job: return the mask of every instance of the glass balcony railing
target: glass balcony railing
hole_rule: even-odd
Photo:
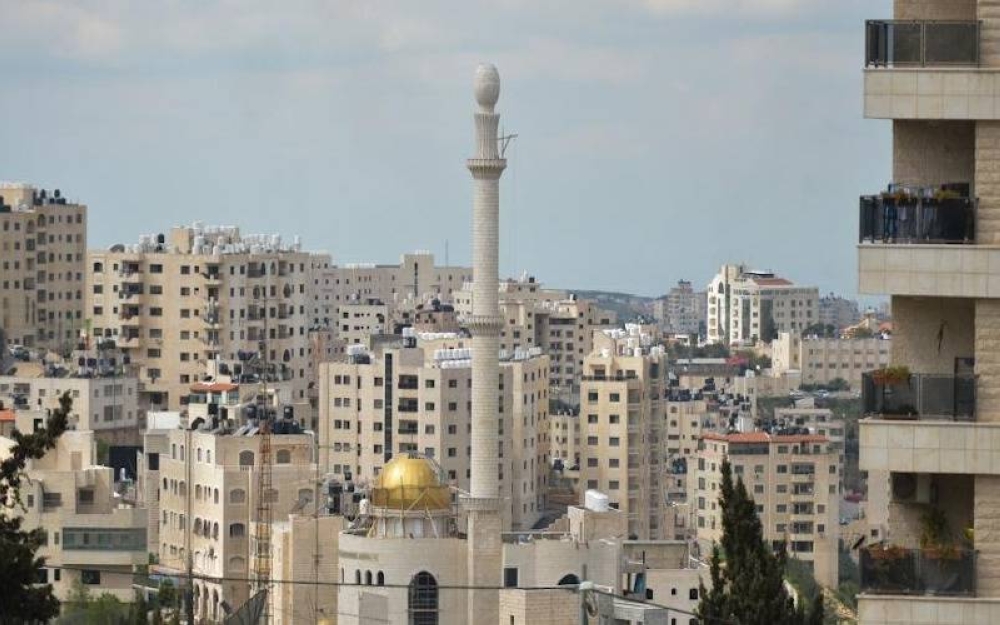
[[[883,373],[876,371],[862,374],[862,414],[889,418],[906,419],[928,418],[970,421],[975,420],[976,394],[976,379],[974,375],[961,375],[957,376],[926,374],[910,374],[903,377],[890,378]]]
[[[961,244],[973,243],[975,239],[975,200],[967,198],[921,198],[913,196],[897,196],[884,194],[872,196],[861,196],[859,211],[859,242],[903,244],[956,243]]]
[[[976,562],[977,552],[973,550],[953,548],[937,549],[914,549],[892,546],[885,547],[877,546],[862,548],[860,552],[860,589],[861,593],[952,596],[974,596],[976,589]]]
[[[978,66],[980,59],[980,23],[976,21],[923,21],[901,20],[868,20],[866,24],[865,41],[865,55],[866,67],[923,67]]]

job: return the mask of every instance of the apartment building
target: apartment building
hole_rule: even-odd
[[[143,235],[138,245],[115,245],[110,251],[89,251],[86,275],[86,315],[95,337],[113,339],[137,369],[144,397],[151,406],[178,410],[191,384],[200,380],[209,361],[218,357],[236,361],[240,352],[256,353],[258,360],[267,364],[274,377],[294,382],[296,399],[304,399],[311,374],[310,341],[308,334],[309,279],[312,263],[310,254],[300,251],[299,243],[283,244],[279,235],[241,235],[237,228],[196,225],[173,228],[169,235]]]
[[[679,280],[676,286],[671,288],[667,295],[657,300],[654,306],[654,316],[660,323],[665,334],[678,334],[704,336],[705,330],[707,295],[705,291],[694,291],[691,281]]]
[[[860,624],[881,625],[891,622],[976,623],[1000,621],[1000,539],[997,509],[1000,498],[1000,467],[993,462],[1000,443],[1000,381],[997,364],[1000,353],[1000,293],[997,289],[997,244],[1000,240],[998,169],[1000,126],[995,110],[1000,17],[995,0],[894,2],[892,19],[869,20],[865,25],[864,116],[892,121],[892,179],[885,191],[866,189],[860,201],[858,260],[859,293],[889,296],[893,320],[891,363],[907,369],[867,378],[861,392],[867,418],[860,422],[860,468],[865,472],[888,471],[887,500],[867,502],[887,510],[887,551],[873,544],[861,550]],[[950,554],[946,562],[935,556],[942,549]],[[905,565],[913,574],[901,574]]]
[[[800,372],[801,384],[826,385],[839,378],[846,381],[852,389],[860,389],[862,373],[889,366],[891,358],[892,339],[889,335],[866,338],[826,338],[815,336],[802,336],[793,332],[782,332],[771,344],[772,374],[778,376],[796,371]]]
[[[39,363],[18,363],[17,375],[0,375],[0,403],[21,410],[49,411],[59,407],[59,401],[64,393],[69,393],[73,403],[68,419],[68,429],[93,431],[95,437],[109,443],[139,444],[140,427],[144,422],[145,410],[139,403],[138,382],[136,378],[119,375],[97,376],[91,369],[73,366],[72,371],[62,367],[45,366]]]
[[[713,343],[752,345],[759,341],[769,341],[782,332],[801,332],[818,321],[818,288],[798,286],[770,271],[752,270],[743,265],[726,264],[708,285],[707,306],[707,341]]]
[[[84,325],[84,295],[82,286],[87,242],[87,205],[69,202],[58,189],[51,192],[23,183],[0,182],[0,289],[0,328],[12,344],[64,352],[73,344]]]
[[[314,295],[312,324],[325,325],[332,322],[340,305],[356,302],[363,302],[374,299],[382,301],[393,311],[408,301],[421,302],[434,298],[449,300],[468,282],[472,282],[472,271],[470,267],[450,266],[436,266],[434,254],[426,251],[402,254],[399,264],[355,264],[335,265],[328,256],[316,256],[312,268]]]
[[[377,299],[371,298],[362,301],[352,302],[336,306],[336,335],[347,345],[368,345],[370,336],[374,334],[392,334],[390,310],[388,305]]]
[[[608,495],[611,505],[624,513],[628,520],[628,532],[642,540],[657,539],[672,534],[663,527],[666,484],[661,480],[667,469],[665,416],[666,356],[662,348],[651,345],[648,335],[642,335],[636,326],[629,325],[626,330],[606,330],[595,334],[595,350],[585,358],[580,395],[579,437],[580,471],[579,485],[581,499],[585,490],[597,490]]]
[[[819,315],[818,322],[825,326],[830,325],[839,331],[856,323],[862,318],[857,301],[849,299],[831,293],[819,298]]]
[[[458,333],[408,333],[403,342],[379,346],[373,353],[358,347],[349,351],[348,363],[324,363],[320,370],[320,409],[319,434],[321,461],[324,471],[343,478],[350,473],[355,481],[371,484],[387,461],[400,453],[419,453],[440,465],[449,486],[465,491],[469,490],[471,409],[471,339]],[[502,354],[498,388],[501,413],[496,424],[501,435],[499,476],[505,504],[503,511],[505,527],[531,528],[544,508],[551,449],[548,415],[548,381],[549,359],[534,349]]]
[[[39,571],[39,580],[52,584],[56,598],[64,602],[69,598],[75,584],[80,583],[94,595],[109,594],[129,603],[135,597],[132,585],[134,567],[148,563],[145,510],[126,505],[116,495],[115,477],[111,468],[96,465],[96,445],[93,431],[65,431],[53,449],[37,460],[29,460],[26,469],[27,478],[21,484],[21,495],[25,506],[23,527],[28,530],[38,528],[45,532],[45,541],[37,555],[46,558],[46,566]],[[35,424],[29,411],[17,411],[17,429],[26,432],[33,431]],[[0,458],[7,457],[15,443],[12,439],[0,437]]]
[[[593,350],[593,331],[617,325],[617,318],[613,312],[603,310],[587,300],[580,300],[564,291],[545,289],[534,277],[524,276],[518,280],[501,280],[499,287],[501,317],[506,321],[500,337],[501,350],[511,351],[539,347],[550,358],[550,396],[561,408],[574,408],[578,405],[581,373],[584,359]],[[461,318],[472,313],[472,287],[470,282],[455,296],[455,308]]]
[[[193,590],[196,618],[214,621],[223,618],[222,601],[236,608],[249,598],[250,585],[242,581],[253,575],[252,533],[259,499],[261,439],[256,429],[246,425],[237,429],[221,421],[214,429],[210,420],[195,429],[151,430],[146,435],[144,466],[146,471],[147,497],[157,498],[159,515],[158,545],[154,548],[159,560],[153,572],[170,576],[182,576],[190,560],[196,579]],[[310,434],[271,434],[271,491],[264,495],[270,499],[273,520],[281,520],[314,500],[317,468],[314,462],[314,439]]]
[[[750,495],[754,498],[766,541],[776,548],[784,546],[789,556],[812,563],[815,577],[823,586],[838,587],[839,487],[841,467],[838,453],[824,436],[808,434],[774,435],[762,432],[730,434],[705,433],[690,479],[694,480],[692,492],[695,506],[697,539],[704,553],[709,553],[713,542],[721,541],[722,531],[721,512],[718,503],[722,461],[728,457],[735,477],[742,479]]]

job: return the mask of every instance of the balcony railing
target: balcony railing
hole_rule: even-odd
[[[933,243],[972,243],[975,239],[975,201],[967,198],[931,198],[877,196],[861,196],[859,212],[859,242],[910,244]]]
[[[892,67],[977,66],[980,61],[980,23],[976,21],[921,21],[899,20],[868,20],[866,24],[865,43],[865,55],[866,67]]]
[[[901,594],[951,596],[974,596],[976,589],[976,551],[964,549],[912,549],[892,546],[878,547],[862,548],[860,552],[860,588],[863,593],[878,594]]]
[[[960,421],[970,421],[975,419],[976,394],[976,379],[974,375],[959,375],[911,374],[904,379],[886,379],[874,371],[862,374],[862,411],[864,415],[906,419],[916,419],[920,417],[949,419]]]

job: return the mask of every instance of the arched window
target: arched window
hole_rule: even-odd
[[[206,462],[210,464],[212,461],[212,453],[210,449],[206,451]]]
[[[378,586],[384,586],[385,582],[384,572],[380,571],[377,574],[377,580],[376,582]]]
[[[241,571],[246,567],[246,562],[244,558],[239,556],[234,556],[229,559],[229,571]]]
[[[202,495],[202,489],[201,485],[196,485],[195,494],[195,498],[199,500],[201,499]]]
[[[217,540],[219,537],[219,524],[220,523],[216,522],[213,524],[212,537],[212,538]]]
[[[564,576],[559,580],[558,585],[577,585],[580,583],[579,579],[576,575],[571,573]]]
[[[165,476],[163,479],[163,490],[169,490],[168,485],[168,480]]]
[[[355,584],[360,585],[361,583],[361,574],[360,570],[356,570],[355,575]]]
[[[232,523],[229,528],[229,533],[230,537],[244,537],[246,533],[246,528],[244,524],[240,523]]]
[[[198,447],[197,450],[197,461],[201,463],[203,456],[203,452],[202,448]]]
[[[438,625],[438,588],[435,578],[429,572],[423,571],[413,577],[409,585],[408,599],[409,621],[410,625]]]
[[[291,460],[291,455],[290,450],[284,449],[279,449],[276,453],[276,464],[290,464]]]
[[[254,453],[249,450],[245,450],[240,452],[239,457],[239,465],[242,467],[250,467],[254,466]]]
[[[373,578],[372,573],[370,570],[365,572],[365,584],[369,586],[373,585]]]
[[[176,460],[177,456],[177,445],[172,443],[171,448],[171,458]]]
[[[182,443],[180,446],[180,460],[183,461],[185,460],[185,447]]]
[[[187,489],[186,482],[180,480],[178,488],[179,495],[183,497],[187,495]]]
[[[246,502],[246,491],[242,489],[235,489],[230,491],[229,502],[232,504],[242,504]]]
[[[215,487],[214,492],[214,503],[217,504],[219,503],[219,489]]]
[[[343,583],[345,580],[345,571],[343,567],[341,569],[341,582]]]

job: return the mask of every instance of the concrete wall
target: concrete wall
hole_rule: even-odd
[[[977,4],[976,0],[893,0],[893,19],[902,19],[945,20],[975,20]],[[979,5],[986,4],[985,0],[980,0]]]
[[[973,182],[975,168],[976,140],[975,123],[962,121],[917,121],[895,120],[893,124],[893,182],[910,185],[937,185],[948,182]]]
[[[894,331],[892,343],[892,364],[906,364],[913,373],[929,373],[950,374],[954,372],[955,357],[972,357],[975,353],[975,332],[976,318],[973,300],[964,299],[892,297],[892,306],[894,321]]]

